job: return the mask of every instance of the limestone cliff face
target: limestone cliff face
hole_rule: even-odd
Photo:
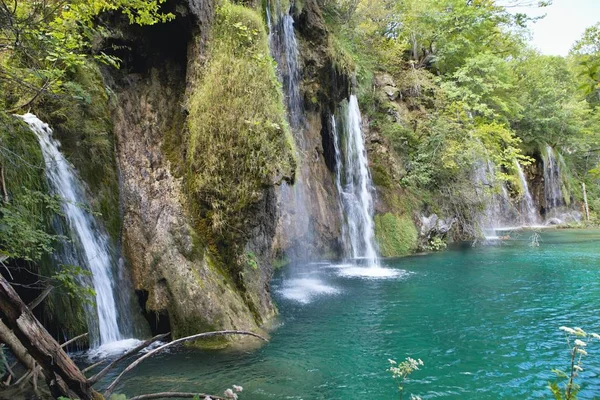
[[[272,243],[278,214],[274,186],[264,186],[258,198],[246,212],[247,231],[241,247],[246,253],[222,252],[232,244],[217,243],[207,230],[197,229],[203,223],[193,211],[197,209],[186,185],[185,164],[177,161],[186,159],[187,117],[186,102],[195,85],[207,56],[207,41],[215,9],[211,2],[192,2],[176,6],[177,19],[160,27],[130,28],[114,39],[115,44],[131,48],[127,54],[118,54],[124,61],[120,72],[105,71],[105,79],[114,92],[113,116],[120,181],[123,250],[132,273],[134,285],[142,306],[154,331],[171,331],[177,337],[212,329],[246,329],[256,331],[275,314],[268,287],[272,272],[270,260]]]

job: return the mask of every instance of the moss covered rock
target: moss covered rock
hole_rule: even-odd
[[[283,177],[292,175],[295,166],[292,136],[287,125],[281,86],[276,77],[275,64],[269,53],[267,36],[261,16],[249,8],[224,2],[218,10],[210,44],[210,53],[201,77],[189,99],[189,138],[187,179],[193,201],[198,207],[198,212],[207,219],[208,226],[216,232],[226,230],[232,232],[245,230],[245,216],[250,206],[261,199],[263,187],[282,181]]]
[[[414,223],[411,218],[405,215],[398,215],[390,213],[380,214],[375,216],[375,235],[380,250],[380,254],[384,257],[391,257],[404,256],[413,253],[417,247],[418,233]]]

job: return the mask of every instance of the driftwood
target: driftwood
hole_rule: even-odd
[[[62,396],[87,400],[94,400],[100,398],[97,392],[95,392],[85,377],[56,341],[52,337],[35,317],[27,306],[4,277],[0,276],[0,311],[6,317],[4,321],[18,339],[29,354],[42,369],[44,377],[53,396],[58,397]]]
[[[139,358],[122,371],[108,387],[104,393],[105,398],[109,398],[117,384],[126,373],[130,371],[146,359],[165,349],[174,345],[208,337],[228,335],[243,335],[254,336],[264,341],[268,341],[263,337],[250,331],[223,330],[223,331],[207,332],[186,337],[175,340],[157,348],[147,353]]]
[[[0,314],[4,317],[0,322],[0,340],[8,346],[19,362],[29,370],[13,386],[26,384],[31,378],[34,391],[39,394],[37,378],[40,373],[44,377],[52,396],[56,398],[61,396],[83,400],[99,400],[110,397],[114,389],[124,376],[146,359],[165,349],[178,344],[209,337],[228,335],[244,335],[251,336],[267,341],[264,337],[249,331],[228,330],[202,333],[178,339],[163,345],[139,357],[120,373],[106,389],[104,396],[94,390],[92,385],[96,383],[121,361],[140,351],[156,341],[165,338],[168,334],[157,335],[123,354],[88,380],[82,371],[76,366],[62,348],[88,335],[87,333],[71,339],[61,345],[53,338],[33,315],[30,308],[25,304],[5,278],[0,275]],[[209,397],[216,400],[227,400],[223,397],[200,393],[178,392],[164,392],[138,395],[129,400],[146,400],[164,398],[192,398],[196,396],[203,399]],[[32,303],[32,307],[38,305],[52,289],[48,288]],[[101,364],[98,363],[88,367],[85,372]],[[16,378],[11,371],[9,379]]]

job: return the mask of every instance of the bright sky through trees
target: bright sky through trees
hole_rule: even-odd
[[[600,0],[553,0],[553,4],[542,9],[519,9],[532,15],[539,15],[546,14],[545,18],[531,25],[531,29],[533,34],[532,44],[544,54],[553,55],[566,55],[576,40],[580,38],[586,28],[600,21]]]

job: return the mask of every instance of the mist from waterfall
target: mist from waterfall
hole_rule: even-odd
[[[345,255],[354,259],[364,259],[369,266],[379,266],[377,255],[373,220],[374,206],[372,194],[373,186],[369,169],[362,128],[362,120],[356,96],[351,94],[349,101],[342,104],[339,119],[339,125],[334,119],[332,123],[336,164],[335,181],[340,197],[340,205],[343,216],[342,240],[344,245]]]
[[[45,172],[51,193],[63,198],[62,209],[67,222],[66,234],[72,242],[73,246],[63,263],[76,263],[91,272],[91,283],[96,295],[95,308],[91,307],[87,315],[92,345],[103,345],[124,339],[124,335],[133,333],[133,320],[130,315],[129,300],[126,293],[115,285],[119,278],[118,264],[115,260],[109,244],[109,239],[103,229],[90,211],[90,207],[84,194],[83,185],[72,165],[67,161],[59,150],[60,143],[52,137],[53,132],[48,125],[32,114],[26,114],[21,116],[38,138],[46,166]]]

